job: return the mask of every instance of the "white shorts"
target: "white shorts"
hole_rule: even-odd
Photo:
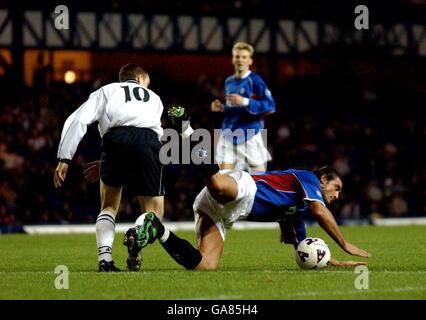
[[[227,174],[236,180],[238,188],[238,193],[237,198],[233,201],[229,202],[224,205],[217,202],[211,195],[206,186],[197,196],[193,205],[194,215],[196,224],[198,223],[199,215],[197,210],[200,210],[208,215],[216,225],[219,230],[223,240],[225,240],[226,228],[230,228],[235,221],[239,220],[243,220],[248,216],[251,211],[257,189],[257,187],[252,177],[246,172],[238,170],[221,170],[220,174]]]
[[[262,138],[262,134],[258,133],[248,140],[239,144],[235,145],[230,141],[224,138],[222,134],[220,136],[217,144],[215,150],[215,159],[217,163],[225,163],[229,164],[246,163],[251,167],[254,167],[265,164],[272,159],[270,154],[265,145]]]

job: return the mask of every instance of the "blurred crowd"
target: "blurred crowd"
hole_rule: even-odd
[[[426,216],[426,177],[425,154],[426,128],[423,112],[425,94],[413,93],[409,86],[395,85],[392,81],[366,82],[351,73],[349,66],[344,73],[335,70],[315,75],[293,75],[270,86],[277,105],[277,112],[266,119],[265,123],[268,130],[268,143],[273,159],[268,165],[268,170],[292,167],[312,169],[326,164],[334,166],[343,177],[344,183],[342,197],[332,209],[340,222],[350,219],[360,219],[368,222],[372,217]],[[56,190],[53,185],[53,173],[57,164],[56,153],[62,127],[67,116],[87,99],[88,95],[102,83],[77,83],[72,85],[50,82],[43,86],[25,87],[21,90],[7,90],[0,96],[0,232],[21,232],[23,224],[48,224],[93,223],[99,211],[99,185],[85,182],[82,172],[88,162],[99,159],[101,141],[95,124],[91,126],[79,147],[62,190]],[[178,103],[189,107],[194,127],[220,128],[221,115],[210,113],[210,101],[223,95],[223,82],[203,74],[193,82],[170,85],[165,79],[152,74],[152,89],[162,97],[165,106]],[[192,201],[204,185],[192,166],[169,165],[166,169],[166,198],[165,219],[170,220],[193,220]],[[132,191],[125,189],[118,221],[134,221],[138,214],[138,202]],[[4,73],[0,84],[3,88],[11,82]],[[105,79],[105,83],[116,79]]]

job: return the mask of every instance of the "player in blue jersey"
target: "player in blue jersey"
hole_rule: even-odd
[[[188,269],[209,270],[218,268],[223,249],[226,232],[226,228],[231,227],[234,222],[240,220],[246,220],[266,222],[278,222],[281,230],[281,241],[295,246],[307,236],[303,217],[308,211],[317,220],[319,224],[336,242],[341,248],[349,254],[362,257],[370,257],[369,253],[348,242],[344,237],[327,205],[339,198],[342,188],[342,181],[337,172],[331,168],[323,167],[313,172],[293,169],[250,174],[239,170],[220,170],[216,163],[206,163],[198,167],[207,186],[197,195],[193,206],[195,218],[198,244],[198,249],[194,248],[188,241],[180,238],[165,228],[156,215],[151,212],[146,213],[142,223],[135,232],[137,236],[137,244],[142,248],[158,239],[165,249],[175,261]],[[334,266],[354,266],[364,264],[364,262],[350,261],[337,261],[331,257],[330,264]],[[193,130],[188,124],[182,130],[182,137],[187,139]],[[182,115],[173,108],[169,115],[172,119],[177,114]]]
[[[234,169],[237,163],[241,162],[246,163],[249,167],[250,171],[266,171],[266,161],[272,160],[262,138],[263,120],[265,115],[275,112],[275,103],[270,91],[261,76],[251,71],[250,68],[253,62],[252,56],[254,52],[253,47],[249,44],[242,42],[237,42],[232,49],[232,63],[236,72],[225,80],[226,104],[217,99],[211,103],[211,110],[214,112],[224,112],[224,118],[222,126],[222,131],[216,147],[216,160],[221,169]]]

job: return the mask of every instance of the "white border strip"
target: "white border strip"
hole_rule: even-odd
[[[67,225],[27,225],[23,227],[25,232],[32,235],[39,234],[88,234],[95,233],[95,224]],[[278,227],[278,223],[249,222],[242,221],[234,223],[233,228],[237,230],[258,229],[273,229]],[[165,222],[164,225],[171,231],[195,231],[195,222]],[[134,225],[130,223],[117,223],[115,229],[116,232],[120,232],[124,233]]]
[[[373,219],[373,223],[374,225],[383,226],[397,226],[418,225],[426,225],[426,217],[417,217],[413,218],[379,218]]]
[[[27,225],[23,227],[25,232],[29,234],[72,234],[81,233],[86,234],[95,233],[95,224],[57,225]],[[418,217],[416,218],[378,218],[372,220],[373,224],[379,226],[396,226],[419,225],[426,225],[426,217]],[[262,222],[239,221],[233,224],[232,229],[237,230],[271,229],[278,228],[278,224],[273,222],[268,223]],[[195,231],[195,222],[164,222],[165,226],[172,231]],[[128,223],[117,223],[115,228],[116,232],[125,232],[134,224]],[[346,220],[343,225],[364,225],[369,224],[364,220]]]

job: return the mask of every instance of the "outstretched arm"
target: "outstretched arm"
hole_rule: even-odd
[[[330,258],[329,262],[329,266],[338,267],[353,267],[363,265],[367,265],[367,263],[366,262],[354,261],[340,261],[333,259],[335,258]]]
[[[357,261],[339,261],[331,257],[329,261],[328,266],[335,267],[353,267],[361,265],[367,265],[367,262]],[[281,229],[281,234],[280,241],[283,243],[293,243],[291,242],[295,240],[293,239],[286,239],[285,236],[289,233],[285,231],[286,225],[283,221],[279,221],[280,231]],[[297,250],[297,244],[293,244],[295,250]]]
[[[309,206],[313,215],[320,225],[335,241],[343,250],[350,254],[356,256],[365,257],[369,257],[372,255],[364,250],[357,247],[346,241],[331,212],[318,201],[310,201]]]

